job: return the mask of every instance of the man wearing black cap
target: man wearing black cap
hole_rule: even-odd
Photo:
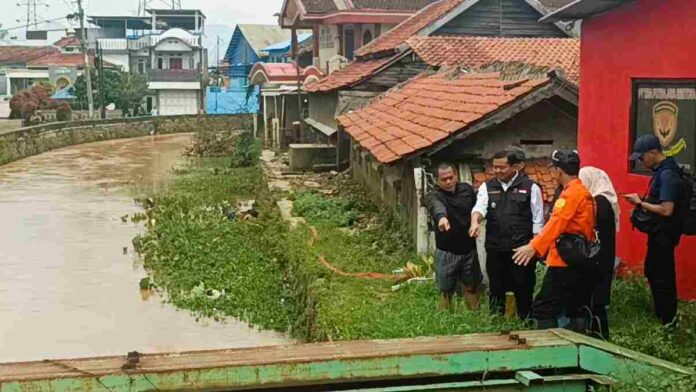
[[[517,265],[528,265],[533,258],[546,256],[547,271],[540,291],[537,295],[532,306],[532,316],[540,329],[558,327],[557,318],[563,311],[572,321],[571,329],[581,332],[586,329],[588,319],[582,314],[582,308],[589,304],[591,292],[590,275],[581,267],[571,267],[561,258],[556,247],[556,240],[563,234],[578,234],[589,240],[594,238],[595,215],[594,210],[594,201],[591,194],[578,178],[580,160],[576,151],[558,150],[551,155],[551,174],[559,185],[563,186],[563,190],[553,208],[553,212],[549,220],[538,235],[527,244],[516,249],[513,258]]]
[[[679,242],[681,234],[681,227],[677,211],[679,207],[678,202],[681,196],[681,184],[680,169],[674,158],[665,156],[658,138],[653,135],[643,135],[635,142],[634,151],[629,158],[633,162],[640,161],[645,168],[652,171],[653,175],[647,199],[643,200],[636,194],[624,195],[625,199],[636,207],[648,213],[651,217],[651,229],[648,234],[648,245],[644,268],[644,273],[649,283],[653,298],[655,314],[664,325],[674,322],[677,314],[677,304],[675,262],[674,251]]]

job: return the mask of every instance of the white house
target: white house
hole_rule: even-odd
[[[205,17],[200,10],[149,9],[149,16],[90,16],[90,22],[98,28],[90,32],[90,36],[95,38],[94,46],[102,51],[104,60],[121,66],[124,71],[134,72],[146,76],[151,95],[146,98],[146,110],[160,115],[195,114],[205,111],[205,86],[207,78],[207,50],[201,45],[205,26]]]

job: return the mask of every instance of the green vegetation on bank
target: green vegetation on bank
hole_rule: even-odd
[[[293,194],[296,215],[303,216],[308,223],[291,230],[280,218],[275,206],[275,196],[268,191],[262,171],[254,158],[247,168],[230,158],[206,157],[204,152],[181,171],[167,190],[155,196],[148,211],[148,232],[134,241],[156,286],[167,291],[174,305],[204,316],[233,316],[263,328],[289,332],[294,337],[307,341],[370,339],[459,334],[521,328],[519,322],[489,316],[485,304],[481,311],[468,311],[460,300],[452,313],[436,311],[438,294],[432,281],[414,282],[392,291],[392,279],[369,279],[341,275],[370,272],[388,274],[411,263],[427,272],[428,266],[410,247],[410,235],[393,211],[377,208],[356,184],[339,176],[331,180],[338,191],[330,196],[319,192],[304,191]],[[632,278],[615,283],[610,313],[612,343],[691,367],[696,367],[696,303],[680,304],[684,319],[676,333],[663,329],[652,316],[649,290],[642,278]],[[695,378],[641,381],[624,390],[693,390]],[[245,221],[231,214],[237,201],[255,199],[259,216]],[[340,274],[321,262],[321,257]]]

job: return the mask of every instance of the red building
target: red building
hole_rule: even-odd
[[[632,167],[627,159],[636,136],[652,132],[660,138],[665,150],[676,158],[679,163],[696,172],[696,22],[696,0],[584,0],[576,2],[543,19],[550,21],[582,20],[580,101],[578,145],[584,164],[604,168],[612,178],[617,191],[626,193],[635,192],[642,194],[648,189],[649,176]],[[696,299],[696,237],[684,237],[677,253],[677,280],[679,296],[683,299]],[[642,266],[647,240],[644,235],[632,229],[629,220],[631,205],[622,203],[621,231],[618,238],[618,256],[632,267]]]

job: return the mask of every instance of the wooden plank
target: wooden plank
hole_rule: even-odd
[[[514,349],[520,346],[517,342],[511,341],[507,335],[495,334],[473,334],[458,336],[413,338],[409,339],[361,341],[305,344],[222,350],[216,350],[161,354],[146,354],[141,357],[142,368],[154,371],[188,368],[294,363],[343,359],[354,359],[395,356],[430,355],[476,351],[482,350],[487,351]],[[102,374],[120,368],[126,358],[122,356],[75,359],[58,360],[64,365]],[[55,363],[37,361],[9,364],[0,364],[0,381],[20,375],[24,377],[37,372],[43,374],[57,370]],[[518,333],[527,339],[526,348],[570,345],[569,342],[545,331],[527,331]]]

